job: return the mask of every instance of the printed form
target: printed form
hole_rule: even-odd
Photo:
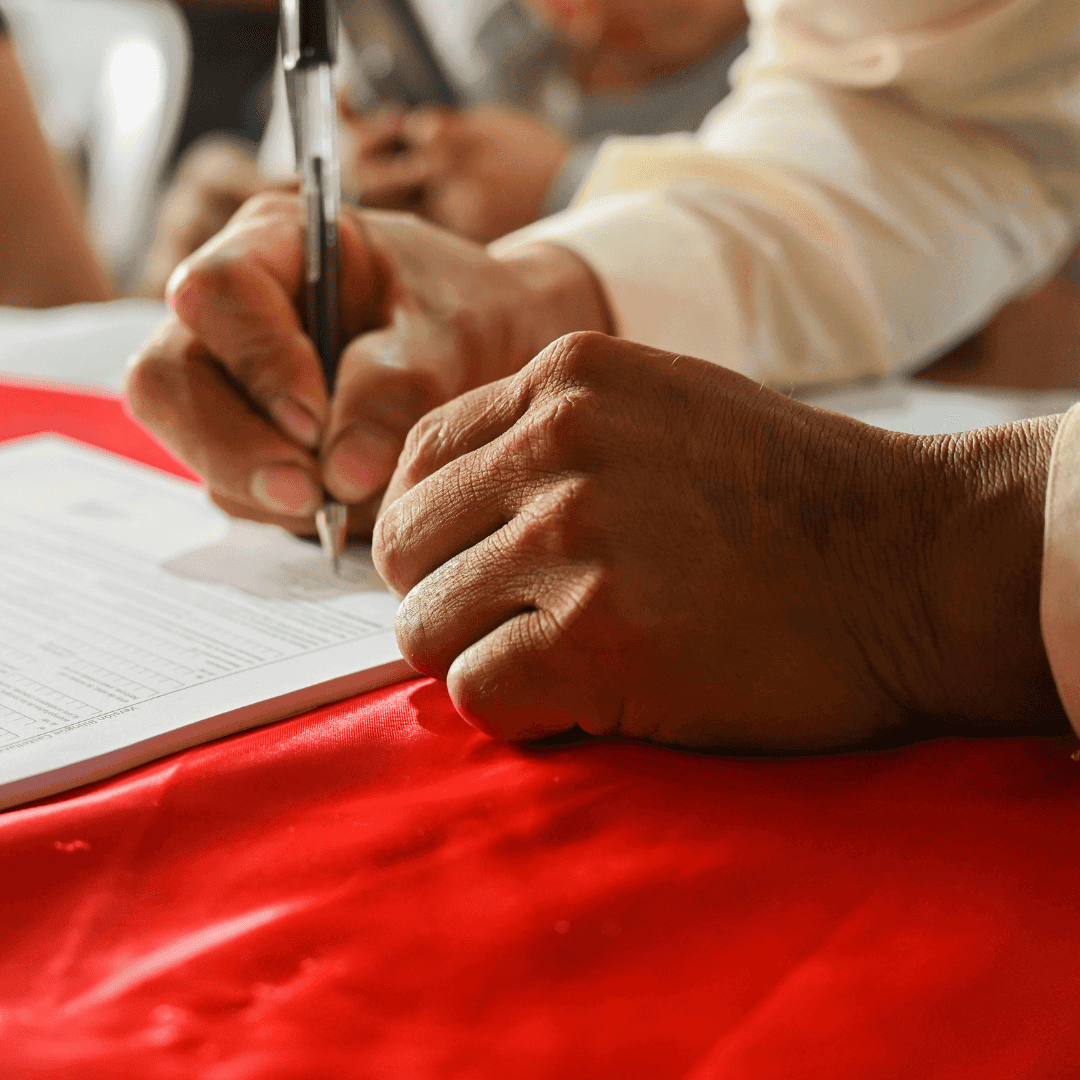
[[[383,586],[364,551],[346,558],[342,578],[335,578],[318,548],[275,527],[233,522],[210,504],[202,488],[58,437],[23,440],[0,448],[0,808],[106,776],[196,743],[302,711],[412,674],[397,650],[393,629],[397,601]]]

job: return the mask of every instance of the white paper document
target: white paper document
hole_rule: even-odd
[[[0,807],[10,806],[104,777],[171,752],[403,678],[412,673],[397,649],[393,628],[398,601],[382,586],[365,550],[347,555],[341,578],[335,577],[317,547],[273,527],[230,522],[195,485],[66,440],[48,436],[0,446]]]
[[[78,304],[56,308],[38,309],[0,307],[0,372],[30,379],[119,390],[123,383],[127,361],[168,315],[168,309],[161,302],[130,298],[116,301]]]

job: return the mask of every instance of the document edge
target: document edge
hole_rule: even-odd
[[[12,780],[0,787],[0,811],[12,809],[23,804],[100,781],[166,756],[246,730],[268,725],[347,698],[419,675],[403,658],[372,667],[187,724],[120,748],[31,776]]]

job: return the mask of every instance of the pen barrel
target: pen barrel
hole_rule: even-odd
[[[340,208],[340,185],[336,138],[336,103],[328,65],[320,65],[296,70],[297,105],[301,116],[301,155],[306,275],[306,327],[318,350],[328,392],[333,392],[338,360],[338,311],[339,263],[338,220]]]
[[[336,220],[327,220],[323,195],[322,160],[317,158],[313,162],[316,181],[305,195],[306,212],[310,223],[305,233],[307,271],[306,278],[306,325],[318,351],[328,393],[333,393],[338,361],[338,298],[339,252]]]

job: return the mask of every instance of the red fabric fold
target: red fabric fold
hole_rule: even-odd
[[[1080,871],[1080,770],[1067,739],[942,740],[892,752],[796,760],[736,760],[606,740],[519,749],[494,742],[462,723],[439,683],[416,680],[172,756],[104,782],[0,815],[0,1075],[13,1078],[280,1080],[363,1078],[613,1077],[692,1080],[1059,1078],[1076,1076],[1080,1047]],[[5,433],[47,426],[165,466],[168,458],[111,401],[1,386]],[[84,422],[91,413],[110,425],[105,433]]]

